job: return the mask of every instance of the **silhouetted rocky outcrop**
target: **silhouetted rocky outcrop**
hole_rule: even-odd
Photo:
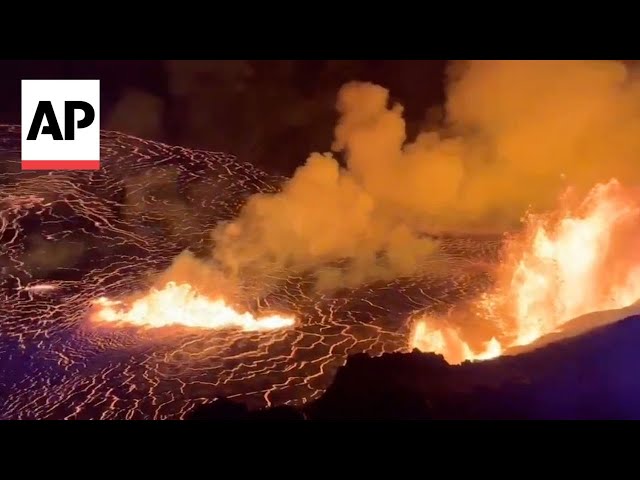
[[[640,419],[640,376],[637,371],[640,360],[640,316],[633,316],[619,322],[515,356],[506,356],[490,361],[449,366],[441,356],[414,351],[408,354],[389,354],[374,358],[361,354],[350,357],[346,365],[339,370],[333,383],[319,399],[304,408],[305,417],[312,420],[361,419]],[[303,412],[286,406],[275,409],[243,413],[245,419],[302,419]],[[222,408],[209,415],[206,406],[193,412],[192,419],[209,419],[228,418]]]

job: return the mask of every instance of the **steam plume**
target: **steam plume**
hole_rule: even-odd
[[[225,270],[236,275],[268,271],[315,271],[319,287],[353,286],[376,279],[410,275],[420,266],[420,260],[433,253],[438,244],[424,233],[485,231],[500,232],[516,227],[524,211],[551,208],[560,192],[570,185],[584,192],[600,180],[615,177],[626,183],[636,182],[640,173],[635,163],[640,149],[640,83],[624,63],[612,61],[475,61],[452,64],[444,120],[438,127],[421,133],[414,139],[407,139],[402,105],[390,104],[387,89],[368,83],[349,83],[340,90],[336,107],[341,117],[335,130],[334,153],[344,154],[344,168],[332,154],[313,153],[277,194],[259,194],[250,198],[235,221],[219,227],[212,233],[216,246],[213,257]]]

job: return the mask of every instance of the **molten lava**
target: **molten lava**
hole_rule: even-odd
[[[460,336],[460,332],[456,329],[450,326],[446,326],[439,328],[433,328],[430,321],[422,319],[415,326],[411,341],[412,347],[425,352],[434,352],[442,354],[449,363],[456,364],[466,360],[486,360],[500,356],[503,350],[499,341],[494,336],[486,343],[483,350],[479,352],[473,352],[469,345]]]
[[[596,185],[577,206],[572,208],[569,195],[565,195],[560,209],[552,214],[527,216],[524,232],[507,240],[504,252],[504,262],[498,267],[496,288],[485,294],[474,306],[475,310],[497,333],[480,352],[474,352],[464,338],[464,327],[433,327],[434,319],[420,319],[415,325],[410,345],[420,350],[440,353],[451,363],[495,357],[501,354],[506,348],[530,344],[542,336],[561,330],[563,325],[572,319],[591,312],[622,308],[630,305],[640,299],[640,256],[635,246],[640,230],[640,198],[632,192],[622,187],[616,179],[607,183]]]
[[[199,293],[188,284],[177,284],[169,281],[161,290],[153,289],[146,295],[133,301],[129,304],[102,297],[95,302],[96,310],[91,317],[93,321],[99,322],[128,324],[145,328],[157,328],[176,325],[193,328],[212,329],[238,328],[247,331],[261,331],[285,328],[294,325],[296,319],[287,316],[275,315],[256,317],[247,312],[241,314],[225,303],[223,299],[213,300]]]

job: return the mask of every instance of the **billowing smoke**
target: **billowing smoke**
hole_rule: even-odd
[[[624,63],[611,61],[494,61],[468,63],[451,83],[447,105],[449,131],[457,132],[464,151],[459,161],[464,173],[457,185],[456,206],[447,205],[454,214],[445,213],[449,224],[461,228],[473,223],[498,228],[511,227],[529,205],[535,210],[552,208],[559,193],[569,185],[578,188],[583,194],[596,183],[615,177],[628,184],[636,181],[639,175],[635,166],[640,148],[640,82],[632,77]]]
[[[217,246],[214,257],[234,274],[287,271],[300,272],[323,266],[317,273],[320,287],[342,286],[354,286],[369,280],[413,273],[417,261],[434,250],[435,241],[419,238],[409,225],[391,211],[385,211],[350,172],[340,169],[338,162],[328,155],[314,154],[284,187],[281,193],[273,195],[257,195],[249,199],[238,219],[212,233]],[[344,261],[341,265],[328,266],[331,262]]]
[[[624,63],[612,61],[470,61],[451,65],[444,119],[441,124],[408,140],[401,105],[390,103],[387,89],[368,83],[349,83],[340,90],[336,107],[341,117],[335,130],[334,154],[344,156],[343,164],[331,154],[313,153],[277,194],[259,194],[250,198],[235,221],[221,226],[212,233],[216,245],[213,256],[225,272],[240,276],[261,272],[315,272],[320,288],[351,286],[374,280],[412,274],[437,247],[436,241],[424,234],[443,232],[505,231],[517,227],[523,213],[552,207],[559,193],[569,185],[585,191],[601,180],[615,177],[627,183],[638,181],[637,156],[640,151],[640,83]]]
[[[221,273],[212,262],[198,258],[188,251],[184,251],[174,259],[171,266],[157,277],[154,283],[156,287],[160,289],[169,282],[174,282],[178,284],[188,283],[197,288],[198,292],[204,295],[216,298],[222,295],[228,303],[237,301],[241,292],[240,287],[237,283],[231,282],[229,278]]]

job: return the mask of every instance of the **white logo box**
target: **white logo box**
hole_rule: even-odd
[[[22,80],[21,93],[22,135],[21,148],[22,170],[95,170],[100,168],[100,80]],[[78,128],[86,117],[86,113],[81,109],[76,108],[70,112],[73,117],[73,131],[67,131],[66,111],[71,103],[65,109],[65,102],[87,102],[93,110],[94,116],[92,123],[84,128]],[[47,114],[35,116],[40,105],[40,110],[46,110],[47,105],[40,102],[51,102],[54,118]],[[27,138],[33,125],[36,138],[31,140]],[[50,133],[52,130],[61,132],[61,136],[58,140]],[[38,127],[38,116],[42,121]]]

